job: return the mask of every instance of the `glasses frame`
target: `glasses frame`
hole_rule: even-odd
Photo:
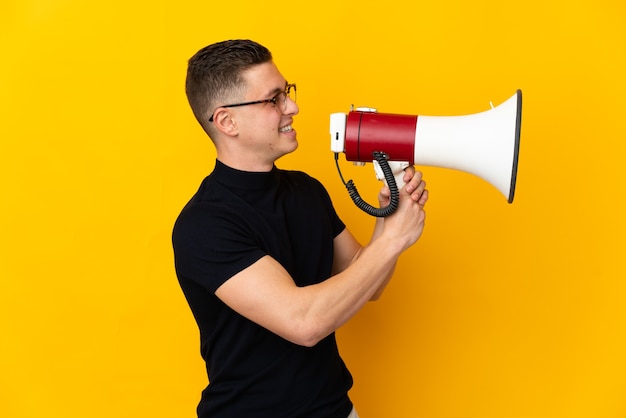
[[[276,106],[279,100],[280,96],[284,96],[284,104],[289,96],[292,87],[295,94],[297,94],[296,83],[286,84],[286,85],[284,90],[278,93],[270,99],[259,100],[239,103],[224,105],[218,107],[213,113],[208,120],[210,122],[214,122],[214,115],[218,108],[227,108],[244,106],[257,104],[270,103]],[[295,103],[295,97],[293,100]]]

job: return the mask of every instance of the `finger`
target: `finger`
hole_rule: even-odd
[[[423,206],[427,203],[429,196],[428,190],[427,189],[423,191],[417,203]]]
[[[418,171],[416,171],[413,176],[409,179],[408,180],[405,189],[408,193],[412,193],[418,188],[420,183],[422,180],[422,173]]]
[[[389,198],[391,194],[389,187],[386,185],[382,187],[379,192],[379,195],[386,198]]]
[[[418,185],[414,192],[412,194],[411,192],[411,197],[414,201],[418,202],[420,199],[423,193],[426,188],[426,182],[422,180]]]
[[[416,171],[414,166],[409,166],[404,169],[404,174],[403,179],[404,183],[409,183],[410,181],[414,176]]]
[[[389,189],[386,185],[380,189],[378,196],[378,200],[380,207],[386,207],[389,203],[391,194]]]

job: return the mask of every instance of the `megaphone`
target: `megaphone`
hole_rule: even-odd
[[[378,179],[384,179],[391,189],[392,201],[388,208],[375,208],[362,201],[352,181],[344,182],[354,202],[364,211],[374,216],[387,216],[397,209],[398,188],[402,186],[402,171],[409,165],[420,165],[447,168],[474,174],[491,184],[505,196],[510,204],[514,201],[520,138],[522,98],[521,90],[517,90],[513,96],[498,106],[479,113],[457,116],[423,116],[379,113],[373,108],[359,108],[348,113],[332,113],[330,119],[331,149],[335,154],[339,175],[338,154],[345,153],[346,160],[359,164],[373,161]]]

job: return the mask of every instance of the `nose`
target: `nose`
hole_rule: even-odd
[[[299,107],[297,103],[291,98],[287,95],[285,105],[285,110],[284,114],[293,115],[295,115],[299,113]]]

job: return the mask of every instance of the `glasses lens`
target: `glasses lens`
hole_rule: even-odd
[[[279,107],[283,113],[287,110],[287,97],[294,102],[296,101],[296,89],[295,84],[290,84],[286,87],[285,91],[280,93],[277,97],[277,103]]]
[[[289,84],[287,87],[286,91],[286,95],[294,102],[296,102],[296,85],[294,84]]]

